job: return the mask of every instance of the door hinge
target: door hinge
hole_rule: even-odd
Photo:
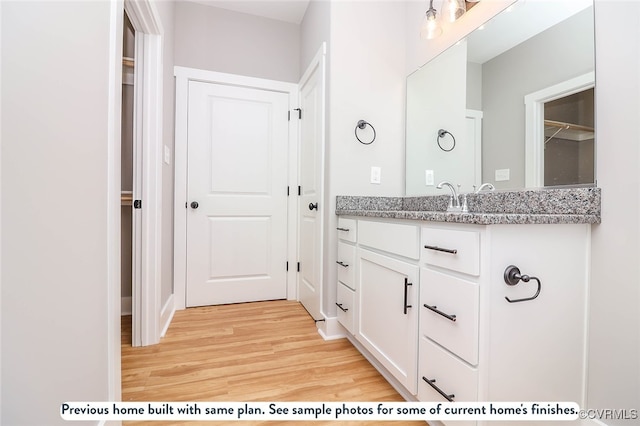
[[[300,272],[300,262],[297,262],[297,272]]]
[[[302,115],[301,111],[303,111],[299,108],[296,108],[292,110],[294,111],[298,111],[298,119],[301,119],[301,115]],[[291,119],[291,111],[288,111],[288,121],[292,120]]]
[[[141,209],[142,207],[142,200],[134,200],[133,204],[133,208],[136,209]]]

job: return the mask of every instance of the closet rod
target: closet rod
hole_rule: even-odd
[[[569,130],[579,130],[583,131],[594,132],[594,128],[586,126],[569,123],[551,120],[544,120],[544,126],[556,127],[565,129]]]

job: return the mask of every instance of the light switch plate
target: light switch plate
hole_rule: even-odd
[[[432,170],[425,170],[425,182],[426,186],[434,186],[435,184],[434,175],[434,171]]]
[[[499,169],[495,170],[495,181],[508,181],[510,178],[510,169]]]
[[[371,177],[370,182],[373,184],[380,184],[381,182],[381,169],[380,167],[372,166],[371,169]]]

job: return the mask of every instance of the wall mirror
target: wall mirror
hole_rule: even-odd
[[[459,186],[462,192],[469,192],[482,183],[490,182],[498,189],[517,189],[539,187],[595,185],[594,94],[595,85],[594,16],[592,0],[553,0],[545,1],[519,0],[478,29],[409,76],[407,80],[406,137],[406,195],[430,195],[444,193],[435,186],[442,180]]]

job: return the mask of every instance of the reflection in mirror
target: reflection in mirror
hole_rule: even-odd
[[[573,185],[589,184],[594,182],[594,153],[594,89],[591,88],[544,103],[544,186]]]
[[[477,30],[408,77],[407,82],[406,175],[406,195],[441,194],[434,186],[445,179],[468,193],[484,182],[490,182],[498,189],[520,189],[526,187],[593,184],[595,180],[594,165],[595,142],[593,136],[594,49],[593,8],[591,0],[554,0],[541,2],[520,1],[488,22],[483,30]],[[443,129],[455,136],[456,147],[448,153],[438,146],[438,129]],[[564,129],[553,136],[551,120],[573,125],[573,129]],[[525,106],[525,99],[534,99],[533,106]],[[578,92],[585,92],[578,102]]]

